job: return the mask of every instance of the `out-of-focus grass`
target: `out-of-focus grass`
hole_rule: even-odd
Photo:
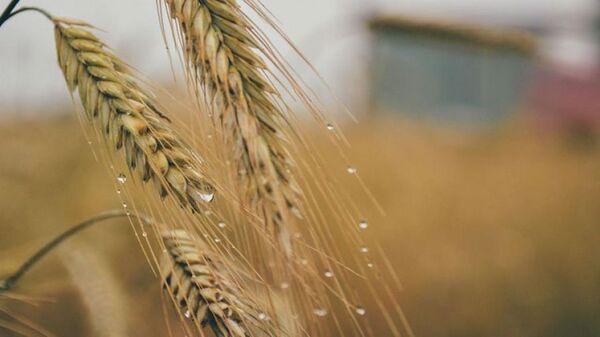
[[[378,238],[403,282],[405,290],[398,294],[417,336],[600,336],[600,244],[600,150],[575,148],[562,135],[514,125],[482,136],[390,119],[364,122],[346,129],[353,146],[348,152],[360,174],[387,212],[387,216],[378,215],[362,192],[340,168],[340,176],[357,202],[367,208],[372,233]],[[59,230],[98,211],[120,206],[103,166],[95,162],[76,121],[67,120],[6,124],[0,130],[0,247],[0,274],[5,274],[37,246]],[[126,308],[128,325],[135,335],[165,336],[158,286],[147,267],[128,226],[116,222],[96,228],[74,240],[91,248],[112,262],[113,267],[102,272],[110,273],[127,296],[121,304]],[[55,302],[40,307],[18,306],[11,309],[28,315],[60,336],[78,336],[90,334],[89,317],[80,307],[83,302],[55,257],[31,272],[18,291],[55,296]],[[65,245],[57,255],[77,253]],[[335,150],[324,146],[325,153]]]
[[[564,135],[512,126],[491,135],[463,135],[441,130],[425,129],[421,126],[393,122],[368,125],[365,131],[356,130],[351,137],[355,145],[353,153],[367,183],[389,213],[378,235],[400,274],[406,289],[401,297],[412,323],[420,336],[600,336],[600,322],[597,317],[600,307],[600,153],[596,148],[581,149]]]

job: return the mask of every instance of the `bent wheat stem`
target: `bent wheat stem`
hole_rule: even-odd
[[[67,239],[96,224],[107,220],[124,217],[136,218],[146,225],[152,224],[153,220],[145,215],[137,214],[128,211],[120,210],[111,210],[96,215],[70,228],[53,239],[42,247],[24,262],[18,270],[10,276],[0,282],[0,292],[7,291],[14,287],[15,284],[37,263],[44,257]]]

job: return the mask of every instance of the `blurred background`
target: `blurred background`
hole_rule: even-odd
[[[325,112],[341,125],[352,145],[347,153],[387,213],[384,217],[372,207],[358,186],[346,184],[358,204],[364,204],[375,234],[399,275],[405,289],[397,295],[417,336],[600,336],[600,109],[600,2],[593,0],[379,0],[263,0],[295,43],[323,76],[331,90],[278,37],[273,39],[284,55],[322,100]],[[40,15],[31,14],[16,17],[0,29],[0,227],[0,278],[14,270],[23,259],[60,230],[99,211],[120,206],[107,173],[96,161],[84,137],[56,62],[51,27]],[[158,286],[147,266],[133,263],[144,259],[129,227],[113,223],[96,228],[71,241],[30,274],[17,291],[40,300],[30,303],[0,298],[0,336],[20,335],[7,330],[15,315],[35,321],[57,336],[87,336],[166,335]],[[153,1],[134,0],[118,1],[23,0],[23,4],[41,6],[55,14],[88,20],[107,32],[100,33],[119,53],[155,83],[179,89],[183,81],[179,71],[172,72]],[[350,120],[331,92],[353,112],[359,123]],[[323,140],[321,151],[326,154],[337,150]],[[314,129],[314,138],[324,137],[322,130]]]

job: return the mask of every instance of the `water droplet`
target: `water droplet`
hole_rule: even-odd
[[[357,169],[356,168],[352,166],[348,166],[347,168],[347,172],[350,174],[355,174],[357,173]]]
[[[293,235],[295,239],[300,239],[302,236],[302,234],[297,232],[295,233],[293,234],[295,235]]]
[[[144,231],[142,234],[143,237],[147,237],[147,232]]]
[[[264,321],[269,320],[269,318],[267,314],[262,312],[258,314],[258,316],[259,320],[263,320]]]
[[[313,311],[314,314],[320,317],[323,317],[327,315],[328,313],[328,311],[324,308],[315,308]]]
[[[365,220],[361,220],[358,225],[358,226],[360,230],[364,230],[368,228],[369,225],[367,221]]]
[[[327,126],[326,126],[329,131],[333,131],[334,129],[334,125],[332,123],[328,123]]]
[[[215,196],[215,194],[214,192],[194,191],[192,194],[192,196],[195,200],[209,203],[213,201]]]
[[[360,252],[363,253],[367,253],[369,252],[369,248],[367,246],[363,246],[360,248]]]
[[[131,214],[127,209],[126,214],[126,216],[130,216]]]
[[[121,192],[121,189],[117,189],[116,192],[117,194],[121,194],[122,190]]]
[[[87,145],[91,145],[94,143],[91,141],[86,142],[89,144]]]
[[[217,237],[213,239],[215,240],[214,241],[217,243],[221,242],[221,239]]]
[[[333,278],[334,277],[334,273],[330,270],[326,270],[324,273],[325,277],[329,278]]]
[[[123,202],[122,204],[123,208],[128,208],[128,207],[127,203]]]
[[[301,264],[306,265],[308,265],[308,260],[306,259],[301,259]]]
[[[374,267],[373,263],[369,263],[368,262],[367,267],[372,268]]]
[[[219,228],[225,228],[226,226],[225,222],[219,222],[218,225]]]
[[[127,177],[122,173],[120,173],[117,177],[117,181],[122,184],[123,184],[127,181]]]
[[[188,310],[186,310],[184,314],[184,315],[186,318],[190,318],[191,316],[191,312]]]
[[[365,308],[361,306],[357,306],[355,309],[355,311],[358,315],[362,316],[366,314],[366,310]]]
[[[280,285],[281,289],[288,289],[290,285],[288,285],[290,284],[286,282],[282,282]]]

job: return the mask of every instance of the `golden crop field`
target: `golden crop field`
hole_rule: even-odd
[[[390,118],[366,120],[343,127],[352,146],[346,152],[387,215],[380,214],[362,189],[341,169],[336,177],[365,212],[370,224],[370,235],[381,244],[404,288],[395,294],[417,336],[590,336],[600,334],[597,314],[600,309],[600,152],[598,146],[579,146],[563,133],[536,128],[521,121],[491,132],[476,133]],[[149,267],[128,223],[116,220],[96,226],[71,239],[33,268],[8,298],[0,297],[0,336],[19,336],[8,330],[14,317],[35,323],[54,336],[167,336],[175,316]],[[0,252],[0,277],[9,274],[32,252],[63,229],[95,213],[120,206],[110,177],[89,148],[74,117],[47,120],[9,121],[0,126]],[[327,159],[337,150],[324,144],[319,149]],[[366,298],[367,290],[355,289]],[[318,135],[315,143],[325,144]]]

